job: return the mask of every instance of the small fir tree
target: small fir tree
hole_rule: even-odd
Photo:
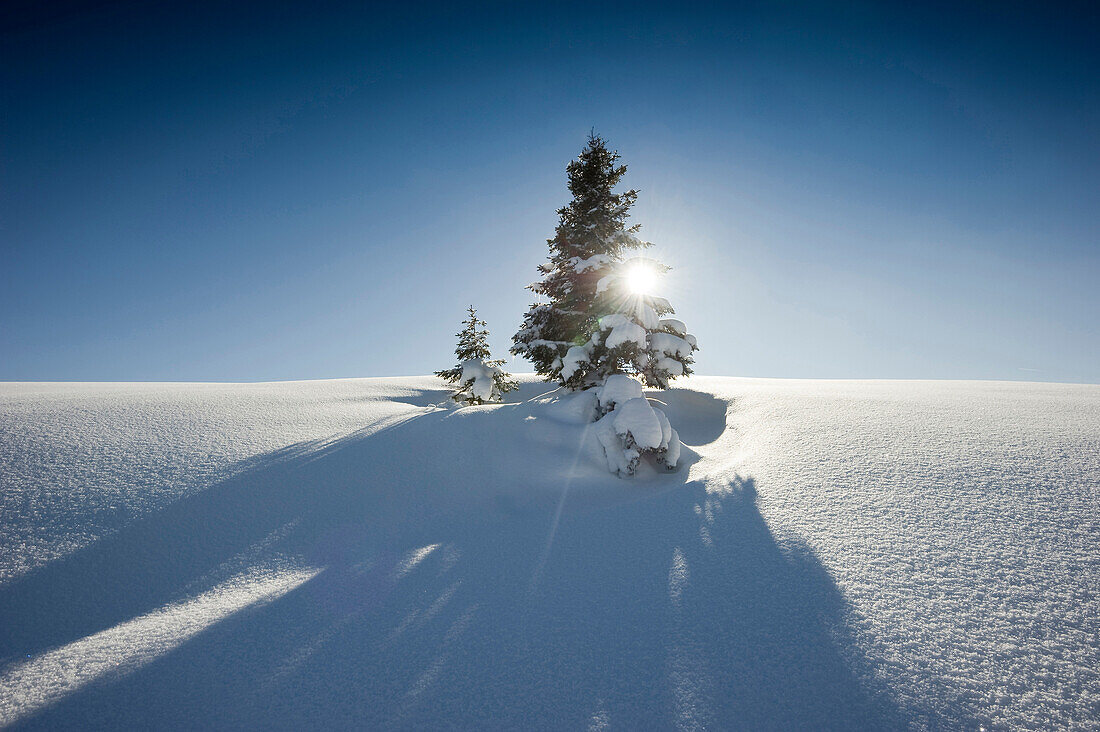
[[[457,402],[467,405],[500,402],[503,394],[519,387],[502,368],[504,360],[492,360],[487,340],[489,332],[485,327],[488,323],[477,318],[475,309],[471,304],[462,330],[456,335],[459,340],[455,352],[460,362],[454,367],[436,372],[436,375],[459,387],[451,397]]]

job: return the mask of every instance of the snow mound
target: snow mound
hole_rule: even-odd
[[[619,436],[630,437],[634,445],[643,450],[659,448],[663,441],[663,432],[661,422],[655,411],[644,398],[635,398],[618,405],[614,411],[613,422],[615,431]]]
[[[603,385],[597,388],[597,403],[602,413],[610,412],[618,404],[642,397],[643,391],[641,383],[631,377],[621,374],[616,374],[608,377]]]
[[[610,471],[621,476],[634,476],[642,454],[651,453],[668,469],[675,468],[679,463],[680,445],[678,436],[662,410],[653,407],[643,395],[642,384],[635,379],[622,374],[609,376],[604,384],[595,390],[597,414],[602,415],[594,427],[595,438],[603,450]]]
[[[484,402],[493,401],[495,378],[504,372],[498,367],[492,366],[478,359],[472,359],[463,362],[460,382],[468,393]]]
[[[596,438],[603,449],[609,470],[619,476],[634,476],[643,453],[655,453],[658,462],[671,470],[677,466],[681,449],[678,436],[661,410],[653,408],[644,397],[629,400],[601,418],[594,426]]]
[[[576,425],[586,425],[594,421],[597,414],[596,390],[586,390],[572,393],[556,393],[553,397],[546,400],[542,413],[546,418]]]

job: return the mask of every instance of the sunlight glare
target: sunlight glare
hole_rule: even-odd
[[[626,283],[631,293],[639,295],[651,294],[656,284],[657,277],[657,273],[651,266],[640,263],[634,263],[627,269],[626,276]]]

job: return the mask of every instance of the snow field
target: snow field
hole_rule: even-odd
[[[1097,728],[1100,715],[1100,616],[1096,585],[1100,570],[1100,386],[963,382],[832,382],[691,377],[666,392],[650,393],[685,445],[678,471],[663,474],[642,463],[635,479],[615,478],[589,422],[593,401],[567,398],[528,376],[503,405],[443,409],[449,390],[437,379],[426,377],[239,385],[161,384],[5,384],[0,394],[0,722],[24,728],[111,726],[414,728],[449,726],[489,728]]]

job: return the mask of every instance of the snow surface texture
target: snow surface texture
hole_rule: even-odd
[[[6,384],[0,388],[0,722],[20,727],[483,728],[1098,728],[1100,715],[1100,386],[966,382],[825,382],[690,377],[657,397],[685,445],[676,473],[645,472],[626,482],[610,475],[590,431],[595,399],[568,399],[529,378],[505,405],[442,409],[450,392],[434,377],[243,385]]]

